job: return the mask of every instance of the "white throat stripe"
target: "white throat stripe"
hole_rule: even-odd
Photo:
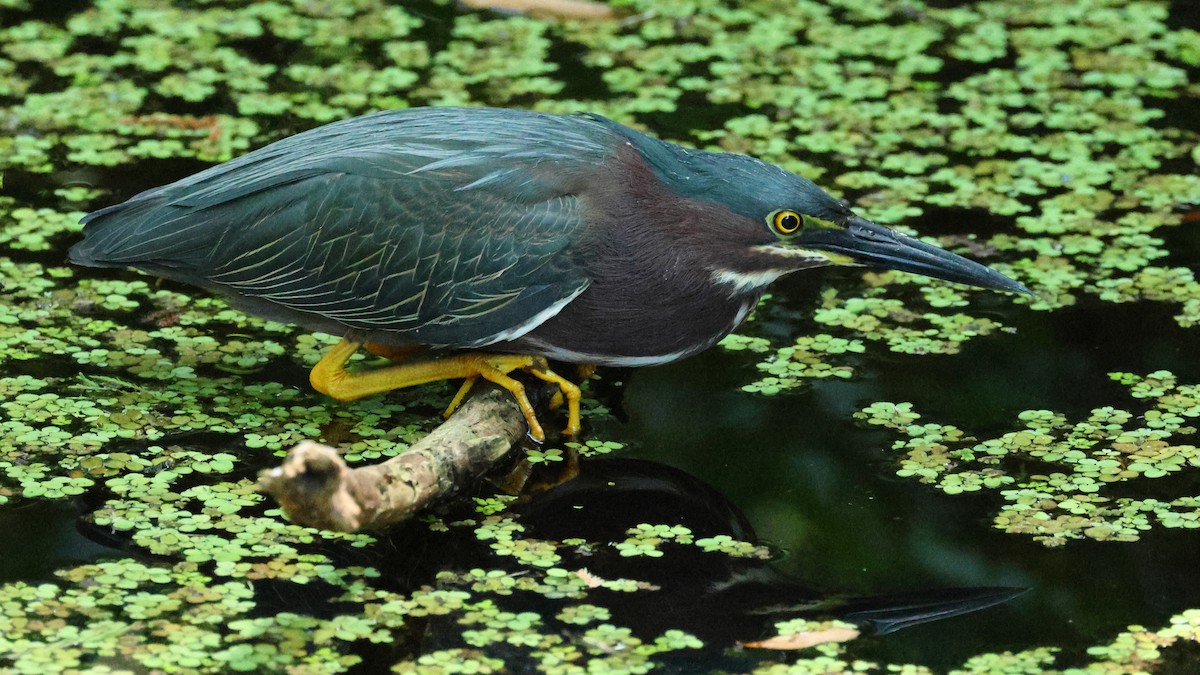
[[[765,287],[790,270],[770,270],[745,273],[727,269],[718,268],[712,271],[711,278],[717,283],[730,287],[734,294],[741,294],[755,291]]]

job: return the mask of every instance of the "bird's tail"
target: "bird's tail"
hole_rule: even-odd
[[[82,218],[84,239],[73,246],[69,252],[69,259],[74,264],[93,267],[123,267],[133,265],[146,259],[143,243],[156,239],[156,231],[162,228],[160,213],[162,205],[159,199],[136,199],[107,207],[90,213]]]

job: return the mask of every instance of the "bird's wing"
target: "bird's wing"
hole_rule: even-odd
[[[71,251],[74,260],[83,264],[138,267],[156,274],[224,291],[264,314],[277,307],[294,316],[363,331],[396,333],[399,341],[458,347],[478,346],[514,338],[545,320],[586,288],[588,280],[569,249],[584,221],[579,193],[590,171],[610,152],[586,118],[540,117],[522,133],[526,113],[480,125],[479,111],[405,117],[401,111],[318,128],[88,216],[84,242]]]

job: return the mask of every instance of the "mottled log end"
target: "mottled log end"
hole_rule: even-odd
[[[334,448],[308,440],[294,446],[280,466],[260,472],[259,489],[275,498],[291,522],[321,529],[350,532],[362,529],[378,529],[405,521],[433,503],[473,483],[487,472],[521,440],[527,429],[523,415],[509,394],[493,388],[474,395],[447,421],[403,453],[383,463],[350,468]]]
[[[275,498],[291,521],[299,524],[328,530],[351,531],[358,530],[362,523],[362,509],[352,492],[353,470],[349,467],[333,447],[310,441],[303,441],[292,448],[281,466],[261,471],[258,483],[259,489]]]

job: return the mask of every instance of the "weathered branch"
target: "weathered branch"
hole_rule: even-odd
[[[273,496],[293,523],[341,532],[379,528],[406,520],[439,498],[480,476],[505,455],[526,432],[526,423],[510,394],[493,388],[478,392],[445,422],[402,454],[382,463],[354,468],[349,467],[334,448],[310,441],[303,442],[293,447],[281,466],[260,472],[259,489]]]

